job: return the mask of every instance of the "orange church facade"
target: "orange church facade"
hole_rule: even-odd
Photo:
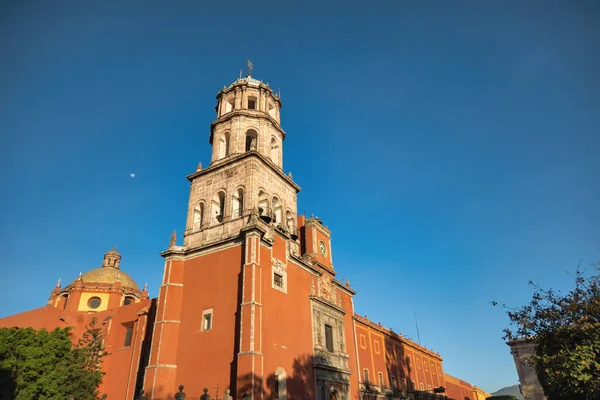
[[[440,355],[386,328],[354,313],[353,298],[355,292],[348,282],[337,281],[332,257],[330,231],[318,218],[297,215],[297,197],[300,187],[283,170],[283,144],[286,134],[280,123],[281,100],[267,85],[248,74],[217,94],[217,118],[210,126],[211,164],[206,168],[199,167],[187,177],[191,184],[183,243],[179,245],[174,233],[167,249],[160,254],[165,258],[163,281],[157,299],[148,299],[146,288],[142,290],[120,267],[121,255],[114,249],[106,253],[102,267],[85,273],[63,289],[59,285],[53,290],[47,306],[1,319],[0,327],[33,327],[37,329],[72,326],[74,342],[94,317],[102,327],[107,350],[111,353],[104,362],[105,376],[101,389],[111,399],[134,399],[142,389],[147,399],[159,399],[174,395],[182,383],[188,396],[199,396],[205,387],[213,397],[218,386],[220,398],[229,392],[234,399],[349,399],[404,398],[418,393],[433,396],[436,388],[445,387],[447,397],[463,400],[473,399],[473,386],[444,374]]]

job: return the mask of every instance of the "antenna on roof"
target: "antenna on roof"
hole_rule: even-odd
[[[419,330],[417,319],[416,312],[414,312],[414,315],[416,327],[418,339],[420,346],[421,344],[421,342]]]

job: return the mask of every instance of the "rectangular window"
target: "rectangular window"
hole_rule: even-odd
[[[206,314],[205,316],[204,314],[203,326],[203,330],[210,330],[212,326],[211,323],[211,319],[212,315],[210,314]]]
[[[274,273],[274,285],[278,287],[283,288],[283,276],[276,273]]]
[[[363,372],[363,376],[364,382],[369,382],[369,373],[368,369],[364,369]]]
[[[383,375],[381,372],[378,373],[379,384],[382,388],[384,386]]]
[[[207,331],[212,329],[213,321],[212,315],[213,313],[213,309],[211,308],[212,309],[204,310],[202,314],[201,329],[203,331]]]
[[[133,327],[132,328],[131,326],[126,328],[126,331],[124,345],[125,347],[129,347],[130,346],[132,341]]]
[[[254,97],[249,97],[248,100],[248,109],[256,110],[256,102],[258,100]]]
[[[328,351],[332,352],[334,351],[333,340],[333,331],[331,326],[326,324],[325,327],[325,331],[326,347]]]

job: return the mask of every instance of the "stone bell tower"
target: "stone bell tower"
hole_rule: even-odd
[[[252,77],[250,67],[248,73],[217,93],[216,118],[210,125],[211,163],[206,169],[199,165],[196,171],[187,177],[191,183],[183,245],[178,245],[176,235],[172,236],[169,246],[161,255],[165,258],[164,275],[158,298],[151,351],[144,378],[144,388],[152,399],[174,394],[178,384],[184,383],[189,390],[201,390],[204,386],[226,388],[237,394],[251,392],[251,399],[263,399],[267,376],[282,364],[276,357],[266,357],[263,347],[264,321],[271,319],[296,302],[296,298],[288,291],[288,258],[293,257],[302,265],[297,212],[297,194],[301,189],[283,170],[283,144],[286,134],[280,124],[281,100],[268,85]],[[302,278],[306,299],[310,290],[309,279]],[[292,292],[299,289],[298,285],[289,285]],[[277,324],[280,329],[288,329],[285,324]],[[268,334],[276,333],[270,326]],[[309,351],[308,343],[303,343],[304,348]],[[292,350],[294,343],[285,346]]]
[[[250,76],[252,69],[249,63],[248,74],[217,93],[216,120],[211,124],[209,142],[212,146],[211,165],[203,170],[200,164],[196,172],[188,176],[191,186],[184,243],[189,248],[217,241],[238,234],[245,218],[254,210],[264,219],[273,222],[294,234],[296,229],[297,209],[296,193],[301,189],[283,172],[283,144],[286,134],[280,124],[281,100],[268,85]]]

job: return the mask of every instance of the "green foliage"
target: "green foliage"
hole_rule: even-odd
[[[0,328],[0,400],[27,400],[31,399],[62,400],[72,397],[78,400],[95,400],[99,398],[98,387],[102,380],[103,373],[100,369],[103,356],[107,354],[103,350],[101,330],[95,327],[94,319],[75,348],[69,337],[70,328],[62,329],[57,328],[51,332],[44,330],[36,331],[31,328],[20,329],[16,328]]]
[[[535,370],[549,400],[560,399],[600,399],[600,276],[597,268],[589,278],[578,267],[575,279],[575,288],[565,295],[553,290],[545,290],[530,282],[535,290],[531,303],[519,309],[508,311],[513,329],[505,329],[505,339],[530,338],[537,345],[530,361]]]

